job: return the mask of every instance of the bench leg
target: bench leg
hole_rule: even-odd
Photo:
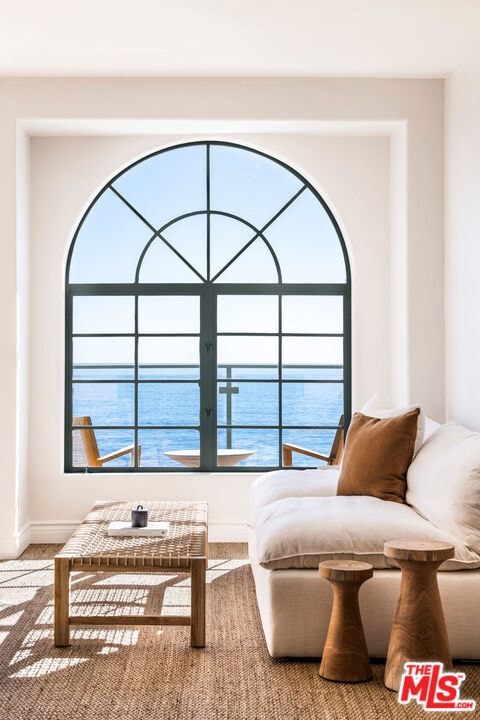
[[[206,592],[206,566],[207,562],[205,558],[191,560],[191,647],[205,647],[205,626],[206,604],[205,600]]]
[[[55,558],[54,579],[54,644],[58,647],[64,647],[70,645],[69,628],[69,605],[70,583],[70,571],[68,558]]]

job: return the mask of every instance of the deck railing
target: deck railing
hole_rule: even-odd
[[[343,366],[338,364],[285,364],[280,367],[273,364],[221,363],[217,365],[217,376],[218,394],[225,396],[225,417],[226,449],[232,448],[233,395],[241,395],[241,387],[244,382],[274,383],[343,384]],[[141,384],[146,381],[150,383],[192,383],[199,382],[200,370],[199,364],[146,363],[139,364],[137,373],[133,364],[113,364],[75,363],[73,367],[73,393],[76,384],[91,383]],[[336,409],[331,424],[323,424],[322,428],[335,429],[338,418],[343,411],[342,407]],[[105,373],[107,377],[88,377],[86,374],[93,376],[96,370]],[[124,377],[108,377],[108,373],[115,371],[121,373]],[[186,377],[186,374],[195,375],[194,377]],[[166,377],[153,377],[158,374]],[[124,376],[130,370],[129,377]],[[267,371],[272,371],[270,377]],[[178,377],[174,372],[178,370]]]

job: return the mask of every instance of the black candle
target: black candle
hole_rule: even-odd
[[[132,527],[140,528],[148,526],[148,510],[144,509],[142,505],[138,505],[136,509],[132,509],[131,518],[131,523]]]

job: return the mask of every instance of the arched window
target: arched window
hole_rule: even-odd
[[[118,174],[97,195],[78,226],[68,256],[66,282],[66,374],[65,471],[181,471],[187,464],[205,471],[278,468],[282,464],[282,443],[295,443],[325,452],[330,446],[340,416],[350,418],[350,273],[346,248],[337,223],[322,197],[298,172],[270,156],[239,145],[221,142],[195,142],[168,148],[145,157]],[[298,465],[312,464],[312,459],[297,457]]]

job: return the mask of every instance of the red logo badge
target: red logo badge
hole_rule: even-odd
[[[434,711],[473,711],[476,706],[475,700],[460,699],[460,687],[465,678],[465,673],[444,672],[442,662],[407,662],[404,666],[404,672],[402,676],[397,700],[402,704],[407,704],[414,699],[427,710]]]

